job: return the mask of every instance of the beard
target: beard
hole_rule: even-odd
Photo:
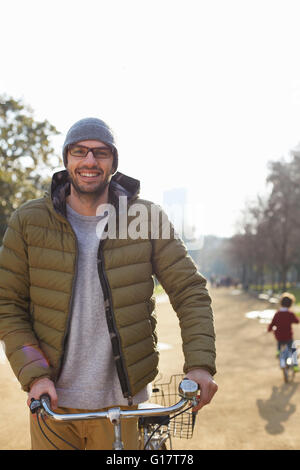
[[[79,183],[75,176],[69,171],[68,173],[69,180],[75,191],[79,197],[91,197],[92,199],[96,199],[101,196],[102,196],[109,184],[112,176],[111,174],[105,176],[98,184],[92,185],[81,183]],[[85,169],[83,168],[81,171]],[[102,174],[103,177],[103,171]]]

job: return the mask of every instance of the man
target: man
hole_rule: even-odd
[[[99,409],[115,406],[133,407],[149,398],[149,385],[157,375],[158,357],[153,295],[153,274],[157,277],[165,289],[178,316],[182,334],[186,376],[198,383],[201,391],[198,409],[210,402],[218,387],[212,378],[215,373],[215,342],[211,300],[205,287],[206,281],[197,271],[184,246],[170,227],[169,237],[162,236],[162,221],[158,227],[159,235],[151,233],[153,209],[158,207],[138,197],[140,182],[117,171],[118,153],[112,131],[104,121],[94,118],[86,118],[75,123],[68,132],[63,147],[63,158],[66,169],[53,175],[50,194],[22,205],[11,217],[0,252],[0,332],[10,364],[24,391],[28,392],[28,403],[46,392],[50,395],[52,407],[61,411]],[[81,449],[111,449],[112,425],[102,420],[68,424],[51,422],[51,427],[69,442]],[[133,210],[137,203],[149,222],[147,235],[132,234]],[[136,420],[123,420],[125,449],[137,448]],[[51,447],[41,434],[35,420],[31,418],[32,449],[47,449]],[[58,442],[59,448],[68,448],[64,443]],[[117,230],[106,231],[110,225]]]

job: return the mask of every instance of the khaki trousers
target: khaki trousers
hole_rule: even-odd
[[[114,436],[113,426],[108,419],[99,419],[64,422],[55,421],[48,417],[45,420],[48,426],[57,434],[80,450],[112,450],[113,446]],[[121,436],[124,447],[124,450],[134,450],[138,449],[138,419],[134,418],[121,418]],[[31,450],[56,450],[49,442],[42,433],[39,427],[36,415],[30,415]],[[75,450],[50,432],[39,417],[40,424],[46,434],[59,450]],[[81,413],[91,411],[60,407],[54,411],[60,413]],[[124,406],[120,409],[137,409],[137,406],[127,407]],[[96,411],[105,411],[106,409]]]

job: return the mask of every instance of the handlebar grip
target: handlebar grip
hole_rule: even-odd
[[[40,397],[40,403],[42,400],[46,401],[47,406],[50,408],[51,404],[51,399],[49,395],[50,394],[42,394]]]

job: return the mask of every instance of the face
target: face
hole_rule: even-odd
[[[109,184],[113,171],[113,155],[110,151],[110,157],[106,159],[99,158],[95,159],[93,154],[90,150],[85,158],[79,158],[71,155],[70,151],[68,151],[67,162],[67,168],[72,186],[78,194],[90,194],[94,196],[101,196]],[[109,149],[103,142],[92,140],[87,140],[76,143],[76,145],[81,145],[90,148],[98,148]]]

